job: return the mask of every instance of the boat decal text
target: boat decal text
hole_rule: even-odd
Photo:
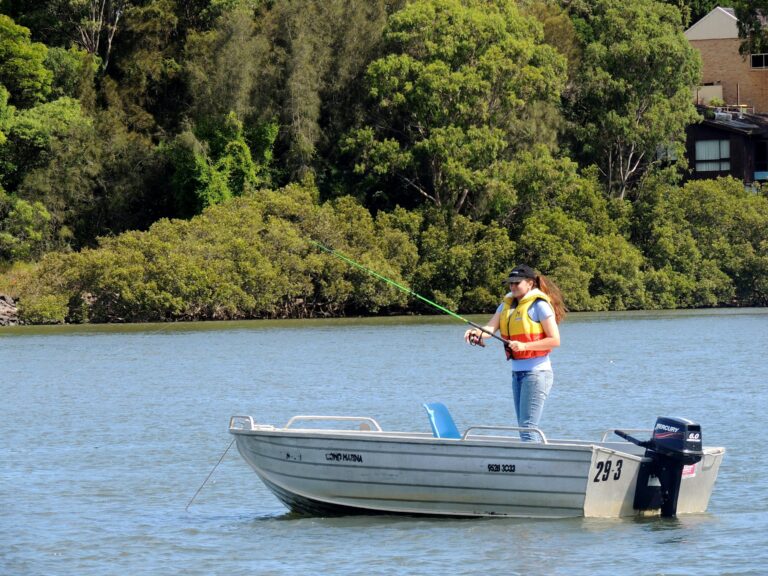
[[[488,471],[491,472],[514,473],[516,470],[516,466],[513,464],[509,464],[490,463],[488,466]]]
[[[329,453],[325,453],[325,457],[327,461],[342,462],[352,462],[361,463],[363,462],[363,458],[361,454],[354,453],[338,452],[333,452]]]
[[[592,482],[598,482],[610,480],[620,480],[623,463],[622,458],[615,461],[615,468],[613,465],[611,460],[603,461],[598,461],[596,464],[596,469],[597,471]]]
[[[667,425],[662,423],[657,423],[655,427],[656,430],[663,430],[669,432],[679,432],[680,428],[672,426]]]

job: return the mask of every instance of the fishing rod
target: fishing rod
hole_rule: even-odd
[[[393,286],[406,293],[419,299],[433,307],[475,328],[499,341],[506,346],[508,342],[494,333],[448,309],[434,302],[406,287],[368,268],[336,250],[330,248],[314,240],[308,239],[310,243],[324,251],[349,264],[360,269],[373,276]],[[478,344],[483,345],[480,339]]]

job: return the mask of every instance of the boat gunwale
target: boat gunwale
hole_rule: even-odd
[[[427,432],[416,432],[373,430],[360,430],[317,428],[279,428],[271,425],[255,424],[251,429],[230,426],[229,431],[232,435],[339,440],[352,440],[362,442],[393,443],[440,446],[458,446],[519,448],[525,450],[537,449],[582,452],[598,449],[640,460],[648,460],[644,455],[636,453],[641,449],[630,442],[621,440],[611,441],[597,441],[549,438],[547,442],[525,442],[511,436],[485,435],[477,435],[464,438],[438,438]],[[703,454],[716,455],[725,452],[725,447],[702,447]],[[623,450],[624,445],[632,451]]]

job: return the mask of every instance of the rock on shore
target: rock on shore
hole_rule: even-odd
[[[18,317],[16,304],[11,297],[0,293],[0,326],[13,326],[18,324]]]

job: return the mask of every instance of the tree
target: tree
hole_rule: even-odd
[[[677,7],[680,11],[683,18],[683,26],[687,28],[695,23],[721,3],[717,0],[661,0],[664,2],[673,6]],[[729,6],[733,5],[733,1],[727,4]]]
[[[259,121],[277,119],[281,126],[276,147],[287,177],[300,179],[305,173],[315,170],[329,155],[337,152],[339,141],[355,120],[361,89],[360,78],[380,42],[387,15],[403,4],[405,0],[368,0],[364,2],[345,0],[286,0],[281,2],[265,3],[257,16],[258,34],[257,41],[267,48],[256,56],[254,65],[259,68],[257,90],[251,103],[255,110],[263,111]],[[318,149],[327,155],[319,158]]]
[[[733,0],[732,4],[735,10],[739,35],[742,40],[740,51],[745,56],[756,53],[763,53],[768,51],[768,31],[765,26],[765,14],[768,14],[768,0]]]
[[[677,151],[677,157],[683,159],[684,128],[698,118],[689,93],[700,77],[700,57],[682,34],[680,13],[676,8],[650,0],[640,0],[630,3],[614,0],[588,0],[584,9],[574,9],[572,14],[584,46],[581,64],[576,83],[565,99],[574,151],[583,164],[595,163],[599,167],[607,194],[622,199],[644,174],[668,161],[669,156],[657,156],[657,150],[671,146]]]
[[[167,153],[173,168],[172,185],[176,199],[179,214],[189,216],[199,213],[206,207],[221,203],[255,189],[267,181],[267,165],[255,162],[244,136],[243,126],[234,113],[230,113],[223,124],[205,135],[205,140],[189,129],[179,135],[167,149]]]
[[[653,271],[648,277],[647,289],[665,307],[737,305],[764,305],[767,296],[764,272],[768,263],[768,197],[744,189],[743,183],[731,178],[690,181],[680,188],[655,179],[648,179],[643,186],[642,194],[634,206],[632,240],[644,253]]]
[[[53,47],[48,49],[44,65],[53,73],[51,94],[51,98],[58,98],[64,96],[86,100],[93,94],[95,77],[97,73],[98,63],[96,58],[84,51],[73,47],[68,49]]]
[[[581,57],[581,47],[574,23],[569,16],[568,11],[560,4],[568,4],[558,0],[519,0],[518,4],[523,14],[536,18],[543,25],[544,41],[566,57],[569,83],[573,83],[573,75],[578,70]]]
[[[0,85],[4,86],[10,94],[10,103],[20,107],[28,107],[45,100],[51,90],[52,74],[44,65],[47,49],[43,44],[31,42],[29,29],[15,24],[13,20],[4,14],[0,14]]]
[[[239,118],[247,118],[254,113],[253,106],[254,92],[260,89],[268,65],[269,42],[257,35],[253,14],[243,9],[239,9],[223,14],[210,30],[191,32],[185,45],[184,70],[188,83],[191,100],[190,117],[195,124],[215,124],[223,120],[231,111]]]
[[[125,0],[70,0],[69,4],[74,13],[75,27],[78,37],[78,43],[87,53],[100,57],[103,64],[103,70],[108,69],[114,38],[125,9],[130,3]]]
[[[16,192],[24,178],[30,171],[45,165],[51,157],[51,146],[54,141],[65,139],[68,132],[73,126],[90,124],[88,119],[84,116],[79,101],[66,97],[23,110],[12,111],[6,122],[5,132],[6,140],[0,147],[0,183],[8,192]]]
[[[37,201],[29,202],[7,194],[0,187],[0,261],[14,261],[35,259],[41,257],[45,251],[50,248],[50,241],[51,234],[49,229],[50,215],[41,202]]]
[[[0,84],[0,147],[7,141],[6,133],[11,123],[12,117],[15,110],[14,106],[9,106],[8,102],[9,98],[9,94],[6,88]]]
[[[541,27],[535,20],[522,17],[512,1],[419,0],[391,16],[384,34],[383,55],[368,66],[366,77],[370,102],[364,124],[350,133],[343,146],[354,158],[354,172],[362,177],[369,194],[385,195],[387,205],[412,206],[425,203],[453,213],[482,215],[496,194],[507,194],[506,176],[513,151],[532,142],[534,125],[530,120],[538,107],[554,105],[558,101],[565,77],[565,59],[549,46],[543,44]]]
[[[2,183],[12,196],[35,206],[39,202],[50,216],[46,224],[51,236],[45,240],[47,248],[52,249],[79,244],[83,235],[77,233],[83,223],[87,221],[86,214],[92,208],[97,181],[101,168],[101,149],[92,118],[85,115],[78,100],[63,97],[57,100],[16,112],[8,129],[6,143],[0,146],[0,175]]]

